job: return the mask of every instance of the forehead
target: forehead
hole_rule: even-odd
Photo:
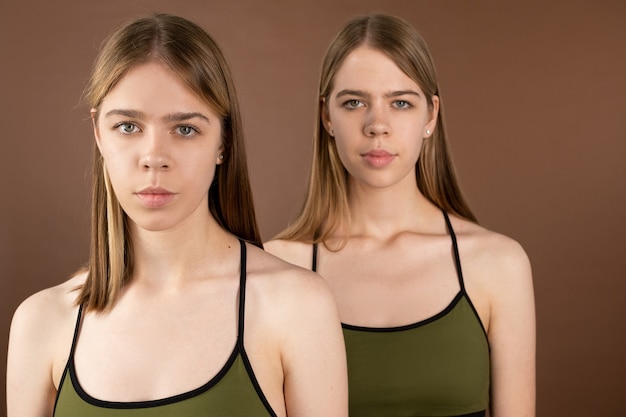
[[[422,92],[417,83],[404,73],[392,59],[384,53],[376,49],[366,46],[360,46],[349,53],[344,60],[336,73],[334,83],[334,90],[351,89],[367,90],[380,88],[389,90],[402,89],[410,88]]]
[[[209,104],[187,86],[180,76],[165,65],[157,62],[148,62],[131,68],[115,85],[104,98],[101,105],[102,109],[111,107],[133,109],[149,112],[160,113],[167,113],[183,111],[203,111],[215,113]]]

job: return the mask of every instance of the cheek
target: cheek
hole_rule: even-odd
[[[352,160],[355,156],[356,149],[349,143],[345,140],[338,139],[340,140],[335,139],[335,146],[341,163],[346,170],[351,173],[353,164],[354,164]]]
[[[124,184],[128,182],[128,180],[130,173],[127,167],[125,167],[125,164],[121,163],[120,159],[110,158],[104,158],[104,167],[106,172],[108,176],[112,187],[118,196],[119,194],[120,188],[124,186]]]
[[[190,184],[196,184],[199,189],[208,189],[214,178],[217,167],[215,160],[217,155],[213,158],[213,155],[207,155],[202,158],[190,158],[185,162],[180,165],[180,171],[183,177],[183,182],[186,182]]]
[[[110,150],[104,149],[101,152],[106,169],[112,182],[117,183],[119,179],[122,179],[129,176],[133,161],[128,157],[130,156],[114,152],[110,152]]]
[[[358,130],[358,124],[354,114],[348,114],[342,113],[335,111],[330,111],[329,118],[332,128],[336,137],[338,135],[354,134],[356,128]]]

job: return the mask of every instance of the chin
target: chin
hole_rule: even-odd
[[[131,219],[133,225],[133,229],[139,231],[158,232],[162,232],[170,230],[174,228],[177,223],[169,216],[157,216],[163,218],[156,218],[148,219],[144,218],[140,219]]]

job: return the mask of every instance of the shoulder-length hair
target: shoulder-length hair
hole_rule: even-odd
[[[180,77],[186,85],[219,114],[222,124],[223,162],[216,167],[215,177],[209,189],[208,210],[224,229],[258,246],[262,246],[257,225],[248,173],[240,112],[231,72],[223,53],[213,39],[199,26],[183,18],[165,14],[155,14],[148,17],[137,19],[113,32],[103,43],[84,93],[84,99],[92,110],[92,116],[95,124],[102,101],[131,68],[144,63],[156,61],[165,65]],[[84,305],[87,310],[102,311],[111,308],[132,272],[133,262],[132,238],[129,233],[128,220],[120,205],[110,184],[102,156],[94,145],[92,180],[92,234],[87,279],[80,289],[76,303]]]
[[[431,137],[424,141],[416,167],[416,176],[418,189],[434,204],[440,208],[475,222],[477,222],[461,192],[448,148],[443,108],[433,60],[426,43],[419,33],[406,21],[389,15],[375,14],[350,20],[339,32],[329,46],[322,67],[319,88],[319,97],[313,155],[307,195],[300,214],[292,224],[275,238],[311,242],[323,242],[340,227],[350,222],[348,202],[348,174],[341,162],[335,142],[324,127],[322,117],[324,102],[332,91],[336,74],[346,58],[353,50],[364,45],[384,53],[409,77],[418,84],[427,97],[428,105],[432,107],[432,96],[439,96],[439,111],[436,125]]]

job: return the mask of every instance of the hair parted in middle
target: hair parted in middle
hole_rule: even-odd
[[[333,89],[336,74],[348,55],[360,46],[366,46],[384,53],[410,78],[419,85],[426,97],[428,105],[433,108],[432,96],[439,96],[439,109],[437,121],[432,136],[424,140],[416,166],[417,186],[424,196],[438,207],[472,221],[476,220],[460,190],[448,147],[443,107],[433,60],[426,43],[419,33],[405,20],[390,15],[375,14],[352,19],[339,32],[329,46],[322,67],[319,88],[319,99],[311,170],[309,178],[307,195],[299,216],[287,229],[275,238],[315,243],[323,242],[340,227],[349,223],[350,219],[348,203],[348,173],[341,162],[334,139],[324,127],[322,113],[325,109],[324,103]]]
[[[93,122],[97,123],[100,105],[105,97],[132,68],[148,62],[157,62],[164,65],[180,77],[187,87],[214,109],[221,119],[223,160],[216,168],[215,177],[209,189],[208,210],[222,227],[233,234],[262,248],[256,218],[249,179],[241,117],[233,80],[229,66],[220,48],[204,30],[193,22],[178,16],[158,13],[134,20],[113,32],[103,43],[84,93],[84,99],[91,109]],[[133,268],[132,238],[129,233],[128,220],[120,205],[110,184],[102,156],[94,145],[92,180],[92,235],[87,279],[81,289],[76,303],[84,304],[87,310],[103,311],[112,307],[121,289],[128,279]]]

